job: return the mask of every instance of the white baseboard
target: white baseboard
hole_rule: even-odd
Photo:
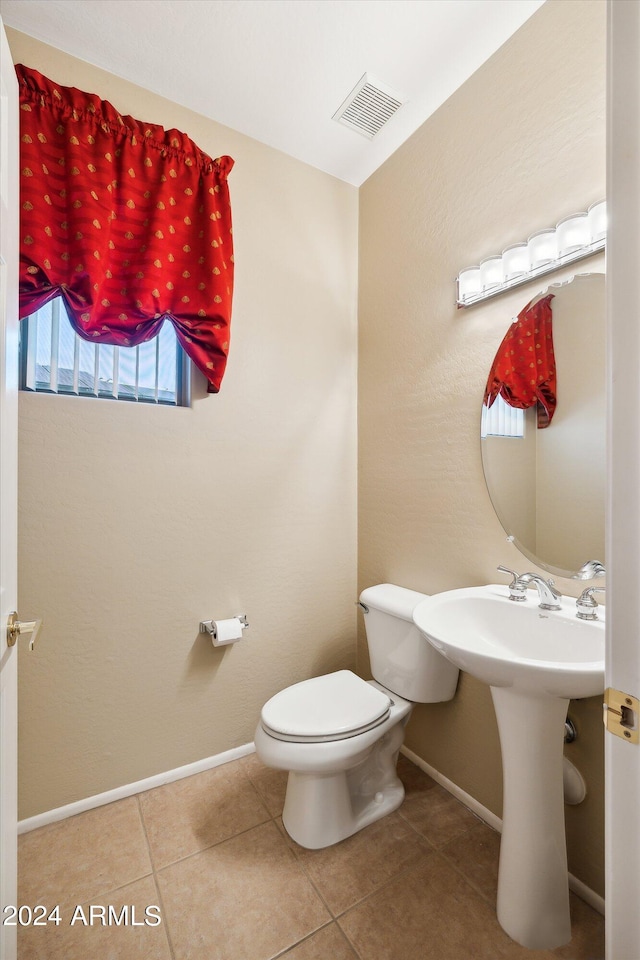
[[[235,760],[255,752],[255,746],[253,742],[201,760],[92,796],[20,821],[18,825],[18,834],[23,834],[38,828],[107,804],[204,771]]]
[[[404,745],[400,752],[426,773],[467,807],[477,816],[498,832],[502,832],[502,820],[454,783]],[[605,913],[605,900],[573,875],[569,873],[569,887],[582,899],[603,916]]]

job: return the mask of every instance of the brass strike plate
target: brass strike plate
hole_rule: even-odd
[[[631,695],[609,687],[605,692],[603,707],[603,720],[607,730],[617,736],[631,743],[638,744],[640,740],[639,720],[640,712],[640,703],[639,699]]]

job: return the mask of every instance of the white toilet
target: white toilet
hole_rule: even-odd
[[[290,836],[302,846],[316,850],[336,843],[401,806],[405,791],[396,773],[396,762],[413,703],[451,700],[455,693],[459,671],[422,636],[412,620],[412,611],[426,595],[390,584],[383,584],[364,589],[359,600],[364,614],[373,680],[366,682],[347,669],[295,684],[275,695],[264,705],[255,736],[256,753],[268,767],[290,771],[282,820]]]

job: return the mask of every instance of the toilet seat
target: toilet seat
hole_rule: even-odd
[[[261,725],[265,732],[273,738],[285,741],[314,743],[341,740],[359,735],[383,723],[389,715],[392,701],[386,694],[346,669],[295,684],[275,695],[264,705],[261,715]]]

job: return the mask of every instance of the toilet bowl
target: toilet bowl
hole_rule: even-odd
[[[255,750],[266,766],[289,771],[283,818],[285,829],[296,842],[311,850],[337,843],[401,806],[405,791],[396,773],[397,757],[404,738],[404,731],[415,702],[437,702],[454,697],[459,671],[422,637],[412,621],[412,611],[425,595],[388,583],[364,589],[359,602],[364,614],[373,678],[367,682],[346,669],[297,683],[276,694],[264,705],[255,735]]]

